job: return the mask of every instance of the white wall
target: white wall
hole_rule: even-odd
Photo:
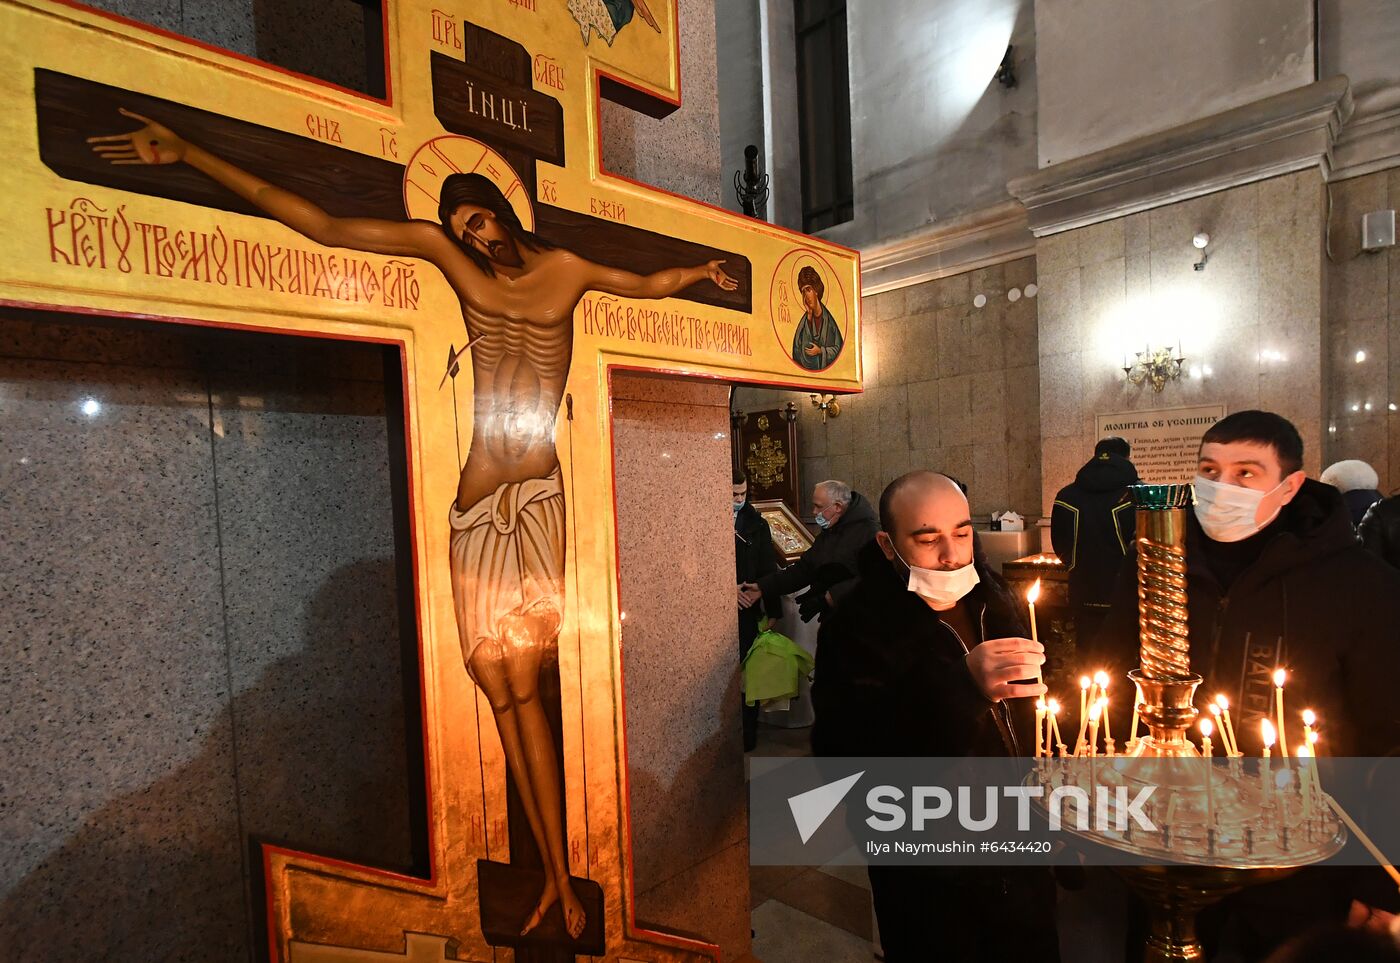
[[[1039,164],[1043,168],[1308,84],[1315,79],[1313,0],[1076,0],[1035,0],[1039,94]],[[1388,7],[1394,20],[1396,4],[1373,0],[1369,6]]]
[[[848,36],[852,110],[852,146],[856,220],[821,232],[824,237],[855,247],[871,245],[1006,199],[1006,181],[1035,169],[1036,80],[1033,0],[848,0]],[[726,16],[742,22],[754,0],[717,0],[721,44],[734,43],[739,52],[721,49],[721,117],[728,166],[733,142],[757,135],[763,145],[771,180],[770,221],[800,230],[801,211],[793,0],[758,0],[762,56],[762,91],[745,89],[749,72],[740,55],[749,45],[742,35],[727,40]],[[1008,43],[1016,45],[1018,86],[1008,91],[993,78]],[[754,100],[762,104],[762,124],[752,121]]]

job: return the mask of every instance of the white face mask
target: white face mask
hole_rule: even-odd
[[[1282,507],[1282,502],[1263,520],[1257,520],[1261,503],[1284,487],[1284,482],[1267,492],[1222,483],[1197,475],[1193,481],[1195,514],[1205,534],[1213,540],[1223,542],[1238,542],[1257,534],[1277,517]]]
[[[964,598],[980,581],[974,564],[970,562],[961,568],[949,571],[922,568],[909,565],[895,549],[896,556],[909,572],[907,589],[937,606],[949,606]]]

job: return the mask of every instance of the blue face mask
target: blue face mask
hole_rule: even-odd
[[[814,521],[818,528],[824,530],[829,528],[831,524],[823,514],[817,513],[814,518]]]
[[[735,518],[743,506],[743,503],[732,503],[732,514]]]

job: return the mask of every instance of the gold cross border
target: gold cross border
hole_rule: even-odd
[[[0,301],[12,305],[398,344],[402,353],[429,806],[431,878],[423,881],[278,848],[266,851],[270,949],[278,960],[313,942],[402,954],[405,928],[423,932],[426,925],[384,926],[381,914],[411,900],[425,925],[438,918],[449,932],[475,916],[474,859],[487,851],[469,835],[469,813],[504,813],[504,766],[489,724],[477,755],[477,723],[489,710],[462,671],[445,567],[446,533],[437,512],[456,483],[452,420],[436,388],[441,357],[465,337],[455,299],[430,271],[419,271],[424,290],[419,310],[383,309],[55,265],[44,245],[44,207],[64,208],[76,195],[127,208],[134,217],[206,231],[221,227],[254,238],[315,248],[278,224],[151,197],[141,197],[62,180],[38,161],[32,110],[33,68],[44,67],[152,93],[299,133],[310,113],[337,122],[346,149],[383,157],[382,129],[397,135],[401,163],[413,145],[442,133],[427,98],[415,100],[405,92],[426,90],[430,42],[412,46],[429,35],[430,5],[389,2],[385,30],[390,95],[379,101],[58,0],[8,0],[0,13],[9,51],[0,73],[19,106],[0,122],[15,150],[1,177],[16,203],[6,206],[0,249]],[[591,198],[627,204],[637,226],[664,233],[685,226],[686,236],[747,253],[754,265],[754,316],[684,304],[701,317],[748,322],[756,353],[748,363],[691,352],[659,352],[576,333],[569,392],[574,400],[573,435],[561,425],[557,446],[566,471],[582,478],[612,477],[608,379],[613,368],[830,391],[858,390],[860,384],[858,266],[855,253],[677,197],[604,171],[600,155],[597,103],[609,82],[644,91],[654,99],[679,102],[675,13],[672,4],[652,3],[670,23],[664,58],[648,60],[647,35],[632,24],[609,49],[596,39],[584,50],[562,2],[532,13],[502,0],[472,6],[476,22],[534,48],[551,43],[565,69],[564,105],[569,166],[538,168],[558,177],[561,205],[584,211]],[[614,500],[611,484],[572,487],[568,551],[570,588],[560,651],[571,855],[587,805],[586,864],[574,868],[604,885],[610,955],[641,953],[654,960],[717,955],[714,946],[643,931],[634,924],[626,785]],[[845,361],[829,372],[799,372],[770,335],[766,282],[781,259],[799,246],[818,251],[840,272],[847,302]],[[362,883],[345,914],[316,918],[313,908],[346,904],[341,879]],[[474,933],[459,948],[467,959],[490,954]],[[456,778],[479,763],[492,771],[483,781]],[[465,3],[435,5],[462,15]]]

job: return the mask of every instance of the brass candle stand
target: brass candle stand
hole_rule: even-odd
[[[1117,870],[1149,907],[1151,918],[1144,959],[1151,962],[1205,959],[1194,926],[1198,911],[1247,886],[1275,880],[1338,852],[1346,842],[1346,831],[1324,800],[1316,781],[1300,779],[1284,758],[1275,769],[1267,759],[1248,772],[1240,755],[1205,760],[1186,734],[1199,716],[1192,699],[1202,677],[1191,672],[1187,617],[1185,535],[1191,492],[1189,485],[1135,485],[1141,667],[1129,674],[1141,697],[1140,713],[1151,734],[1130,742],[1124,755],[1043,760],[1036,771],[1048,797],[1053,788],[1072,786],[1088,788],[1088,820],[1065,820],[1064,826],[1083,841],[1152,863],[1117,866]],[[1147,806],[1155,833],[1137,829],[1122,807],[1146,787],[1155,787]]]

